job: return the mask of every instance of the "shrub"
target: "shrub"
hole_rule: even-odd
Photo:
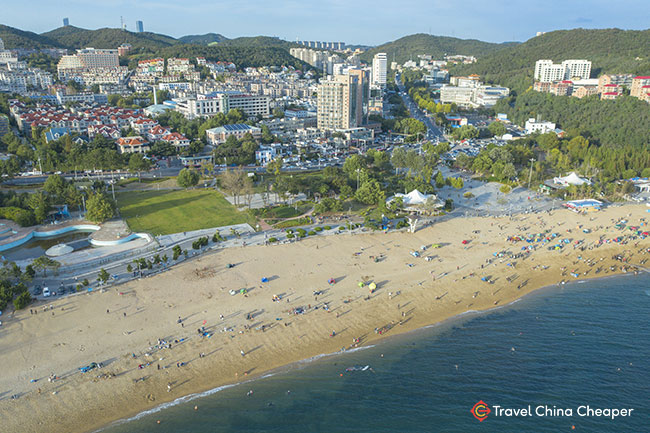
[[[464,193],[463,196],[468,199],[475,197],[473,196],[475,195],[468,191]]]
[[[327,225],[322,228],[325,230],[330,230],[331,228],[331,226]]]
[[[300,237],[303,237],[307,235],[307,233],[305,229],[301,228],[300,228],[296,230],[298,231],[297,232]]]
[[[289,234],[292,234],[294,232],[293,229],[289,229],[285,231]]]
[[[343,226],[339,226],[338,230],[341,231],[343,231],[347,228]]]
[[[89,282],[88,279],[84,279],[82,282],[82,285],[85,287],[89,286]]]
[[[503,185],[500,187],[500,191],[505,194],[508,194],[511,190],[512,188],[508,185]]]
[[[316,227],[315,226],[314,231],[319,232],[323,231],[323,228],[321,227]]]
[[[409,227],[409,225],[407,221],[403,219],[397,222],[396,228],[399,229]]]
[[[311,236],[315,236],[317,233],[313,230],[312,230],[308,232],[308,235]]]
[[[278,239],[274,237],[272,237],[268,239],[269,244],[270,243],[273,243],[278,241]]]
[[[292,233],[289,233],[285,236],[289,239],[292,239],[296,236]]]
[[[23,209],[16,207],[10,206],[12,207],[0,207],[0,219],[8,219],[13,221],[23,227],[30,226],[36,224],[36,220],[32,211]]]

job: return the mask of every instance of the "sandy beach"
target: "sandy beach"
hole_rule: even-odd
[[[32,305],[24,311],[3,315],[0,330],[0,412],[3,432],[88,432],[188,394],[256,377],[272,369],[321,354],[345,350],[444,320],[469,310],[484,310],[506,304],[538,288],[565,281],[606,276],[646,267],[650,238],[630,239],[637,234],[629,226],[648,231],[646,206],[626,205],[583,216],[567,210],[500,218],[455,218],[412,233],[398,232],[313,237],[291,244],[225,249],[179,265],[162,274],[105,290]],[[83,374],[78,369],[93,362],[104,365]],[[614,226],[624,218],[625,228]]]

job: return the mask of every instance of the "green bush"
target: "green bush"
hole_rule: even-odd
[[[294,232],[293,229],[290,229],[286,230],[286,233],[291,234]]]
[[[307,232],[306,230],[302,228],[298,228],[297,231],[298,235],[301,237],[302,237],[306,236]]]
[[[323,231],[323,228],[319,226],[320,227],[315,227],[314,230],[315,232],[319,232]]]
[[[331,228],[331,226],[327,225],[322,228],[325,230],[330,230]]]
[[[500,187],[500,191],[505,194],[508,194],[511,190],[512,188],[508,185],[503,185]]]
[[[275,237],[272,237],[268,239],[268,242],[271,243],[277,242],[279,240]]]
[[[311,236],[315,236],[317,234],[316,231],[312,230],[308,232],[308,235]]]
[[[8,207],[0,207],[0,219],[6,219],[11,220],[23,227],[31,226],[36,224],[36,220],[32,211],[19,208],[17,207],[12,206]]]
[[[403,219],[397,222],[396,228],[399,229],[409,227],[409,225],[407,221]]]
[[[285,236],[289,239],[292,239],[296,236],[292,233],[289,233]]]
[[[346,229],[346,227],[344,226],[339,226],[338,230],[341,231],[347,230]]]

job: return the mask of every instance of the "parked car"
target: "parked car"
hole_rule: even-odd
[[[43,297],[49,297],[51,294],[49,288],[45,287],[42,292]]]

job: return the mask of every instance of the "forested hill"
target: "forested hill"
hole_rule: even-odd
[[[198,44],[209,45],[215,43],[220,43],[229,39],[221,34],[211,33],[201,35],[188,35],[178,38],[178,43],[189,44]]]
[[[99,48],[116,48],[120,45],[126,43],[130,44],[135,48],[160,48],[173,45],[179,42],[177,40],[169,36],[148,32],[136,33],[119,29],[111,28],[105,28],[94,30],[89,30],[71,26],[65,26],[40,35],[56,42],[59,47],[71,49],[88,47]]]
[[[530,39],[524,43],[493,52],[479,59],[476,63],[469,65],[459,65],[452,70],[452,75],[480,74],[484,81],[501,84],[517,90],[522,91],[532,84],[535,61],[542,59],[549,59],[555,62],[571,59],[584,59],[592,61],[592,78],[604,73],[619,73],[650,74],[650,30],[637,31],[614,29],[575,29],[550,32]]]
[[[485,42],[473,39],[462,39],[451,37],[439,36],[435,36],[427,34],[413,34],[381,45],[368,50],[361,55],[361,59],[367,62],[371,62],[374,55],[381,52],[387,53],[389,63],[394,60],[400,64],[410,59],[417,60],[417,55],[422,54],[428,54],[438,59],[442,59],[444,55],[454,55],[458,54],[479,57],[484,56],[494,51],[501,50],[514,44],[508,43],[500,44]]]
[[[0,37],[3,41],[6,49],[25,48],[34,48],[38,49],[43,48],[50,48],[57,47],[57,42],[49,39],[45,36],[0,24]]]

